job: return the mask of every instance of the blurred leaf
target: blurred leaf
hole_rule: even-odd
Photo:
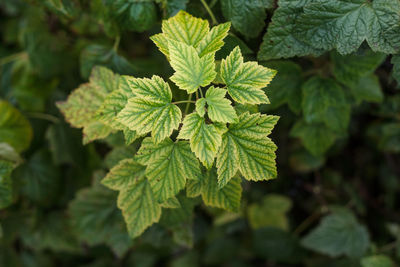
[[[400,55],[396,55],[392,57],[391,62],[393,65],[393,76],[400,85]]]
[[[13,164],[10,162],[2,160],[0,160],[0,209],[2,209],[8,206],[12,203],[13,195],[13,189],[11,177],[11,173],[13,169]]]
[[[325,161],[324,157],[320,156],[315,156],[308,152],[307,150],[301,149],[291,154],[289,160],[291,168],[299,172],[309,172],[318,169],[324,165]]]
[[[6,143],[0,143],[0,160],[10,161],[15,163],[19,163],[22,162],[22,159],[19,154],[15,151],[13,147]]]
[[[391,152],[396,153],[400,151],[400,123],[386,123],[371,125],[367,131],[367,135],[375,140],[379,149],[383,151]]]
[[[289,224],[288,219],[286,213],[291,209],[292,205],[290,198],[282,195],[274,194],[270,194],[263,198],[262,203],[258,204],[257,202],[252,204],[248,206],[248,217],[250,225],[253,229],[257,229],[265,227],[274,227],[279,228],[283,230],[289,230]]]
[[[362,77],[355,86],[354,86],[350,88],[354,98],[355,98],[358,103],[363,102],[361,101],[375,102],[379,103],[383,101],[384,97],[379,81],[378,77],[374,75],[367,75],[369,76]]]
[[[370,243],[368,231],[365,226],[359,224],[352,212],[346,209],[340,209],[322,219],[319,225],[304,237],[301,242],[303,246],[314,251],[334,257],[344,255],[355,258],[363,257]]]
[[[6,142],[13,147],[18,153],[28,148],[32,138],[32,129],[29,122],[17,109],[12,106],[6,101],[0,100],[0,143]]]
[[[361,266],[364,267],[394,267],[395,265],[390,258],[384,255],[373,255],[375,256],[370,256],[362,258],[361,261]]]

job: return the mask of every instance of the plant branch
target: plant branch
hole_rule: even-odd
[[[184,114],[186,115],[188,112],[191,101],[193,104],[194,103],[196,102],[192,101],[191,100],[192,96],[193,93],[189,95],[185,109]]]
[[[218,22],[215,17],[211,9],[205,1],[206,0],[200,0],[203,5],[207,11],[210,16],[212,20],[212,23],[215,24],[213,25],[218,24]]]
[[[172,104],[176,104],[189,103],[195,103],[195,101],[189,100],[184,100],[180,101],[172,102]]]
[[[117,52],[119,47],[121,37],[120,39],[120,35],[118,35],[115,40],[113,47],[113,49],[116,53]]]

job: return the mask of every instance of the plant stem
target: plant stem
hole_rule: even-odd
[[[193,102],[191,101],[192,95],[193,93],[189,95],[185,109],[184,114],[186,115],[188,112],[190,104],[190,102]]]
[[[117,52],[119,47],[121,37],[120,39],[120,35],[118,35],[115,40],[113,47],[113,49],[116,53]]]
[[[18,60],[16,59],[27,57],[27,53],[25,52],[21,52],[19,53],[13,54],[9,56],[5,57],[1,59],[0,60],[0,66],[3,65],[4,65],[13,61]]]
[[[293,232],[294,235],[298,235],[308,228],[311,224],[321,216],[321,212],[320,210],[316,210],[316,211],[304,220]]]
[[[215,17],[212,11],[208,5],[205,1],[206,0],[200,0],[203,5],[209,14],[211,18],[214,25],[217,24],[218,24],[218,22]]]
[[[38,119],[46,120],[55,123],[59,123],[60,121],[60,119],[52,115],[38,112],[29,112],[31,113],[27,113],[26,116],[31,118]]]
[[[176,104],[189,103],[195,103],[195,101],[189,100],[184,100],[180,101],[172,102],[172,104]]]
[[[201,98],[205,98],[204,97],[203,93],[200,87],[198,91],[200,92],[200,94]]]

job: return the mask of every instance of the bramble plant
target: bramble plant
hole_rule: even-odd
[[[278,116],[268,115],[250,111],[249,105],[269,104],[269,100],[263,89],[269,84],[277,72],[254,62],[245,62],[238,46],[224,59],[216,65],[215,54],[223,45],[231,24],[225,23],[210,28],[208,21],[194,17],[182,10],[178,14],[162,22],[162,33],[150,37],[159,49],[167,58],[175,73],[169,78],[173,84],[156,75],[149,78],[137,78],[125,75],[121,76],[104,67],[95,67],[88,82],[72,92],[67,101],[56,104],[73,127],[83,128],[84,143],[103,138],[116,131],[123,131],[128,146],[138,139],[141,144],[134,158],[124,159],[111,169],[102,182],[108,188],[119,191],[118,206],[122,211],[130,236],[137,237],[160,219],[162,208],[181,209],[177,196],[185,188],[188,199],[201,195],[205,204],[231,211],[239,211],[241,195],[241,177],[251,181],[271,180],[277,176],[275,157],[276,146],[268,136],[278,121]],[[172,93],[176,91],[175,86],[186,93],[186,99]]]

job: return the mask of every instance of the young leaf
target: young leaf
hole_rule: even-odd
[[[271,179],[276,177],[275,152],[277,148],[275,144],[267,137],[271,132],[278,120],[278,116],[270,116],[258,114],[249,114],[248,112],[239,116],[237,123],[233,123],[229,125],[229,130],[223,135],[221,148],[218,153],[216,165],[218,169],[218,186],[224,187],[239,169],[241,173],[247,180],[259,181]]]
[[[170,40],[169,44],[170,64],[175,71],[174,75],[170,78],[180,89],[185,90],[189,93],[193,93],[201,86],[207,86],[214,80],[216,76],[214,58],[214,53],[207,54],[200,58],[195,48],[186,44]]]
[[[97,113],[107,95],[118,88],[119,79],[119,75],[114,74],[113,72],[103,67],[95,67],[92,72],[90,79],[90,83],[84,84],[70,94],[67,101],[57,103],[57,106],[64,115],[67,121],[74,127],[83,128],[84,134],[84,144],[88,143],[94,140],[107,137],[112,131],[112,128],[97,120]]]
[[[225,98],[226,90],[220,88],[216,88],[212,86],[207,90],[205,98],[199,99],[196,103],[196,111],[200,116],[204,116],[205,110],[205,104],[207,104],[207,109],[209,118],[214,122],[229,123],[235,122],[237,118],[236,112],[232,106],[230,100]]]
[[[270,103],[262,88],[267,86],[275,75],[276,71],[267,68],[257,64],[257,62],[249,62],[243,63],[243,57],[239,47],[236,47],[227,58],[222,60],[220,70],[220,75],[223,81],[227,86],[228,94],[236,101],[243,104],[253,104]]]
[[[197,48],[196,48],[198,52],[200,57],[202,57],[207,54],[213,54],[222,48],[224,44],[223,40],[228,34],[231,25],[230,21],[226,23],[220,24],[212,28],[210,32],[206,35],[204,39],[202,39]]]
[[[118,115],[118,120],[131,130],[136,132],[141,135],[151,132],[155,142],[160,142],[172,134],[173,130],[178,128],[181,121],[182,114],[179,108],[175,105],[171,103],[172,95],[169,85],[161,78],[157,76],[153,76],[152,79],[145,78],[141,79],[133,79],[131,83],[132,90],[136,96],[129,99],[127,104],[123,110]]]
[[[197,113],[193,113],[185,117],[182,128],[178,136],[179,139],[185,139],[190,140],[190,145],[191,149],[201,161],[205,167],[209,169],[213,165],[214,159],[216,155],[221,144],[221,135],[213,124],[206,124],[204,118],[199,116]]]
[[[201,190],[202,198],[205,204],[209,206],[221,208],[230,211],[234,212],[238,212],[240,207],[240,202],[242,191],[241,182],[241,178],[237,176],[233,178],[222,188],[219,187],[217,181],[217,175],[215,169],[212,169],[207,171],[202,180]]]
[[[143,140],[142,145],[135,158],[138,163],[148,166],[146,168],[145,174],[150,183],[156,199],[161,203],[176,195],[180,190],[184,188],[187,179],[197,180],[200,174],[200,169],[199,164],[193,153],[190,150],[189,143],[180,141],[174,142],[168,138],[156,145],[150,137]]]

